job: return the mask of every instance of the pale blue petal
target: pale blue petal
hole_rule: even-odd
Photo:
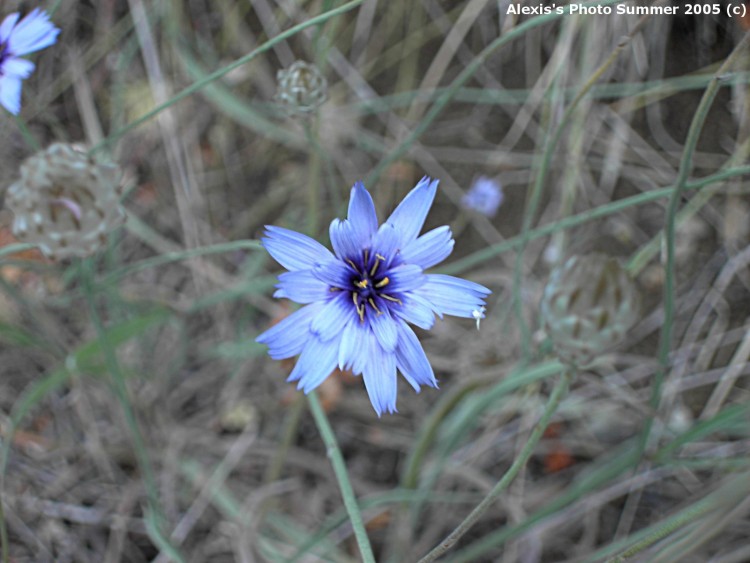
[[[16,12],[9,15],[5,17],[3,21],[0,25],[0,44],[6,42],[10,35],[16,23],[20,17],[20,13]]]
[[[23,55],[34,52],[54,44],[60,31],[50,22],[47,13],[39,9],[34,9],[17,24],[12,31],[8,40],[8,51],[14,55]]]
[[[277,298],[286,298],[302,304],[326,300],[332,296],[329,285],[315,277],[311,270],[296,270],[298,271],[285,272],[279,276],[279,283],[275,286],[279,289],[273,295]]]
[[[288,229],[274,226],[266,226],[266,237],[262,239],[263,245],[277,262],[290,271],[314,268],[316,264],[333,260],[334,256],[321,244],[307,236]]]
[[[406,196],[393,212],[386,222],[394,226],[400,234],[403,247],[416,238],[423,226],[424,222],[434,199],[438,183],[437,179],[433,181],[425,176]]]
[[[455,316],[471,318],[475,315],[474,311],[480,311],[485,304],[484,298],[492,292],[483,286],[472,282],[451,276],[435,274],[428,274],[424,284],[413,293],[423,298],[433,306],[433,310],[439,314],[447,314]]]
[[[357,182],[352,188],[350,198],[348,213],[348,217],[349,221],[352,225],[354,234],[357,239],[360,249],[368,246],[371,238],[378,229],[378,221],[375,207],[372,198],[361,182]]]
[[[451,231],[448,226],[443,226],[432,230],[412,241],[401,250],[401,258],[405,264],[415,264],[424,269],[431,267],[443,261],[451,254],[454,244]]]
[[[352,231],[351,225],[345,220],[334,219],[330,226],[329,233],[332,246],[337,257],[343,260],[356,260],[362,252],[362,247],[358,244],[358,240]]]
[[[381,307],[382,314],[371,314],[371,308],[367,312],[369,325],[379,344],[388,353],[392,353],[396,347],[398,336],[396,326],[396,322],[390,315],[388,308]]]
[[[313,319],[323,308],[322,304],[315,303],[300,309],[284,319],[257,337],[256,342],[267,345],[269,349],[269,355],[274,359],[284,359],[292,357],[300,353],[308,339],[312,338],[310,331],[310,325]]]
[[[435,321],[435,316],[432,305],[421,297],[413,293],[405,293],[400,296],[402,304],[393,304],[390,309],[392,313],[402,319],[419,327],[427,330],[431,329]]]
[[[371,402],[379,417],[384,412],[392,413],[396,411],[397,385],[395,354],[382,351],[376,340],[371,340],[368,360],[363,371],[364,382]]]
[[[336,366],[337,354],[339,346],[340,338],[325,342],[313,337],[309,339],[287,381],[298,381],[297,388],[308,393],[322,383],[332,372]]]
[[[336,336],[341,334],[342,330],[351,319],[356,316],[355,308],[349,293],[342,292],[336,294],[336,296],[325,303],[320,313],[312,322],[310,328],[311,332],[324,342],[330,340]]]
[[[372,254],[379,254],[384,257],[386,261],[383,267],[390,267],[396,257],[399,247],[401,239],[400,235],[394,226],[388,223],[383,223],[372,240]]]
[[[30,61],[18,58],[13,58],[5,61],[2,66],[2,73],[7,76],[20,79],[25,79],[33,72],[35,65]]]
[[[402,322],[398,322],[397,327],[399,337],[396,352],[396,358],[398,369],[417,392],[420,392],[420,385],[426,385],[432,387],[437,387],[437,383],[431,366],[417,337],[411,328]]]
[[[358,318],[356,319],[351,319],[342,330],[342,337],[338,354],[338,367],[343,370],[346,369],[353,369],[353,365],[356,361],[358,357],[361,357],[362,340],[366,332],[360,328],[360,322]]]
[[[427,279],[418,265],[410,265],[404,264],[390,269],[388,273],[389,283],[385,290],[389,293],[396,293],[414,290],[422,286]]]
[[[0,76],[0,104],[8,110],[11,114],[16,115],[20,112],[21,106],[21,94],[22,84],[20,79],[8,76]]]
[[[348,265],[338,260],[331,260],[326,262],[317,264],[312,271],[314,276],[331,287],[336,287],[342,289],[351,289],[351,279],[355,274],[354,270]]]

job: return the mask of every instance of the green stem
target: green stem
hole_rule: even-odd
[[[718,91],[720,79],[729,71],[738,56],[750,41],[750,32],[747,32],[741,41],[719,69],[707,87],[696,111],[688,132],[675,186],[670,198],[665,221],[665,245],[666,249],[665,278],[663,296],[664,317],[660,333],[658,355],[659,367],[655,374],[650,401],[651,413],[647,420],[642,433],[639,446],[641,454],[645,451],[660,403],[664,380],[669,367],[674,315],[675,251],[675,228],[677,212],[681,198],[687,186],[687,179],[691,171],[694,152],[712,103]]]
[[[327,454],[331,461],[334,471],[355,536],[362,558],[363,563],[375,563],[374,555],[364,525],[353,489],[348,477],[345,463],[337,442],[332,428],[314,390],[307,395],[308,401],[316,424],[326,447]]]
[[[527,442],[512,465],[486,497],[474,509],[442,542],[420,560],[419,563],[427,563],[432,562],[452,548],[459,539],[463,536],[496,501],[499,496],[510,484],[527,463],[567,390],[574,374],[573,369],[567,369],[551,394],[541,418],[532,431]]]

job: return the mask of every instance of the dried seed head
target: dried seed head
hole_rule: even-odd
[[[21,178],[8,189],[6,200],[8,206],[14,214],[13,233],[19,240],[37,245],[44,254],[53,259],[88,256],[99,249],[106,241],[106,234],[124,222],[124,215],[119,203],[119,189],[120,171],[116,165],[108,163],[97,163],[81,149],[73,145],[57,143],[29,158],[20,167]]]
[[[277,101],[282,104],[293,113],[303,114],[315,111],[327,98],[327,82],[316,66],[302,61],[296,61],[287,69],[279,70],[277,74],[278,88],[276,96]]]
[[[634,282],[616,259],[600,254],[593,254],[584,256],[575,256],[569,259],[552,273],[545,289],[541,304],[541,310],[546,330],[561,361],[581,367],[590,363],[597,355],[618,343],[638,318],[639,296]]]

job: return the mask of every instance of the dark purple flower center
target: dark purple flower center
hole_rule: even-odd
[[[0,76],[4,75],[3,70],[3,65],[5,61],[10,55],[7,48],[7,42],[3,42],[5,43],[0,43]]]
[[[346,260],[352,270],[349,287],[343,288],[332,288],[332,290],[342,290],[351,292],[352,300],[361,322],[364,322],[366,314],[372,314],[379,315],[383,314],[383,309],[390,303],[402,304],[401,300],[388,293],[391,280],[388,275],[388,260],[380,254],[376,253],[371,257],[368,250],[364,250],[361,261],[356,262],[350,259]]]

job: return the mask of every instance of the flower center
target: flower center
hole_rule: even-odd
[[[0,43],[0,76],[4,75],[3,74],[2,70],[2,66],[9,55],[8,51],[7,50],[7,42],[3,43]]]
[[[383,314],[382,308],[385,304],[382,300],[395,303],[402,304],[401,300],[384,292],[385,288],[391,283],[386,270],[380,266],[386,261],[385,257],[376,253],[370,266],[369,250],[364,250],[362,266],[358,267],[352,260],[346,260],[356,274],[351,279],[351,290],[352,300],[362,324],[364,320],[366,312],[369,308],[377,315]]]

